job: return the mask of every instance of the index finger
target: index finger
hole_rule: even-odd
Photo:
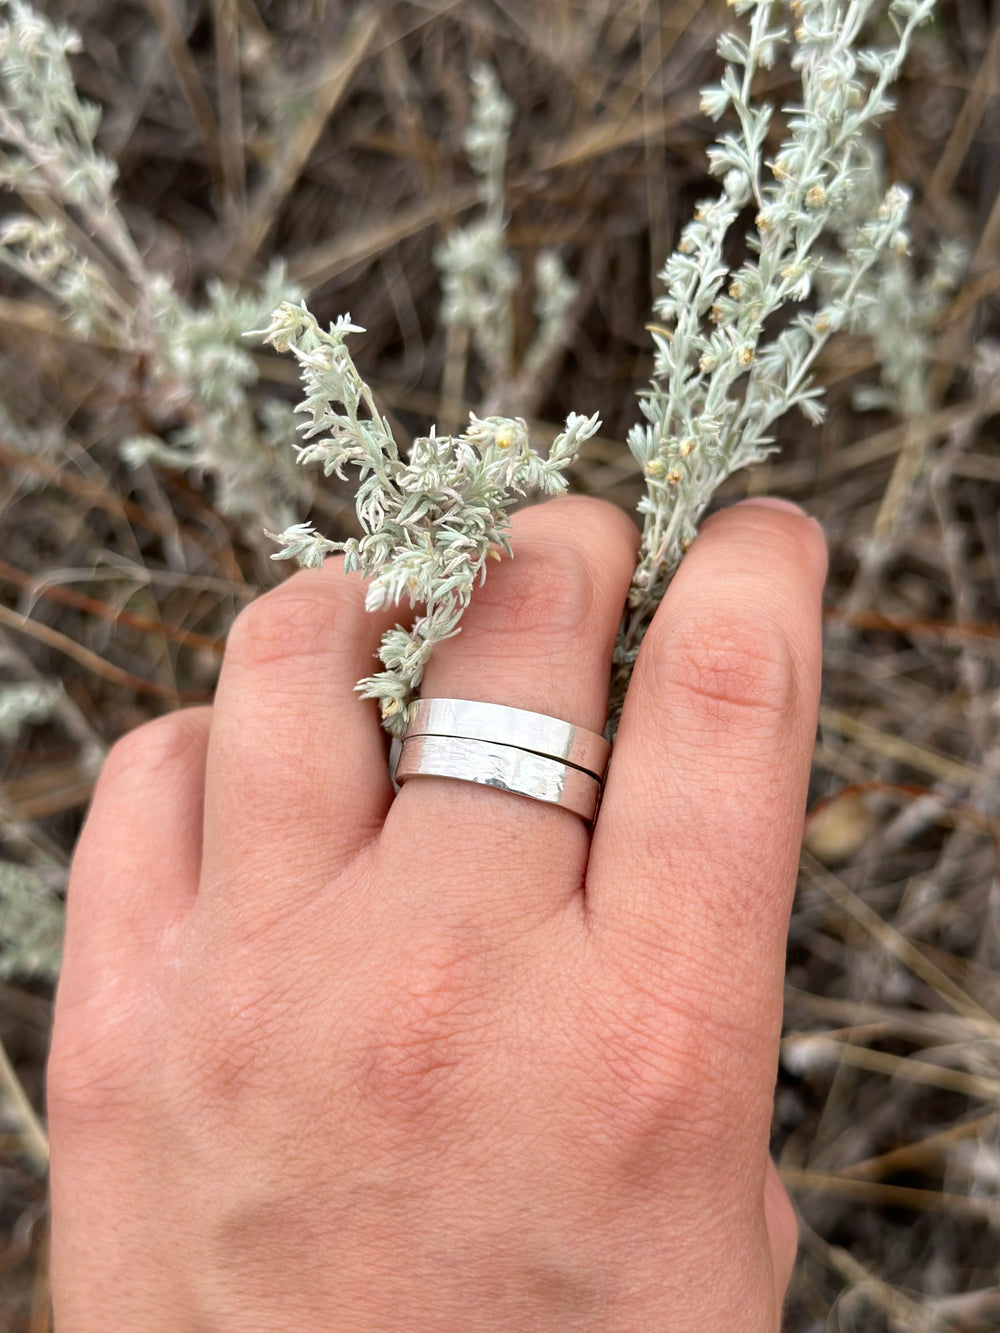
[[[775,1044],[780,1017],[787,923],[794,888],[818,709],[821,666],[821,598],[826,569],[825,543],[819,525],[796,509],[746,501],[710,518],[687,554],[643,641],[623,710],[591,852],[586,898],[592,923],[647,984],[676,997],[706,1025],[739,1032],[759,1055]]]

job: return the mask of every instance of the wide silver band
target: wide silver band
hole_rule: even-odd
[[[480,739],[433,735],[405,736],[394,775],[398,785],[418,775],[450,777],[491,787],[562,807],[591,822],[595,817],[602,787],[596,776],[557,760],[509,745]]]
[[[603,780],[612,748],[603,736],[548,715],[508,706],[452,698],[419,699],[410,706],[404,739],[425,735],[446,736],[493,743],[546,757],[585,771],[599,780]]]

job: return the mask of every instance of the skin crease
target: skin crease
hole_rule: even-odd
[[[787,931],[818,705],[824,545],[819,526],[789,504],[743,502],[704,523],[650,629],[632,678],[596,827],[560,809],[471,784],[420,776],[393,796],[374,707],[353,693],[393,615],[364,613],[362,581],[337,568],[301,572],[247,608],[231,632],[214,707],[180,711],[141,727],[114,746],[98,784],[71,874],[66,945],[49,1069],[55,1333],[259,1333],[293,1327],[300,1333],[777,1333],[797,1240],[794,1214],[767,1155]],[[604,502],[576,497],[551,501],[513,516],[515,559],[497,564],[454,638],[437,649],[421,691],[525,707],[602,729],[611,650],[639,540],[630,518]]]

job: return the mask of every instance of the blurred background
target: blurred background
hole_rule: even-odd
[[[718,0],[382,0],[47,0],[40,12],[82,34],[70,66],[80,94],[101,109],[96,148],[119,167],[117,185],[101,185],[81,143],[56,146],[49,175],[19,176],[15,76],[0,91],[0,211],[12,262],[0,274],[0,1330],[47,1331],[44,1065],[68,861],[103,754],[121,733],[162,711],[210,698],[227,630],[240,607],[290,573],[263,532],[306,517],[335,539],[357,532],[350,487],[293,468],[295,365],[239,335],[264,326],[277,299],[304,295],[322,323],[346,311],[367,330],[351,349],[402,439],[458,424],[493,391],[481,363],[442,322],[438,247],[477,213],[478,186],[463,146],[474,66],[488,61],[514,106],[505,185],[516,356],[533,343],[536,256],[555,250],[574,283],[559,340],[501,407],[528,418],[538,445],[551,439],[568,412],[600,413],[604,425],[572,472],[572,488],[633,508],[644,488],[624,440],[653,367],[649,324],[658,273],[697,201],[718,191],[706,172],[706,150],[718,131],[699,110],[699,88],[720,76],[714,41],[736,19]],[[1000,890],[996,879],[1000,816],[1000,8],[983,0],[942,0],[934,21],[920,30],[883,128],[887,177],[913,187],[912,250],[917,275],[932,275],[943,242],[961,242],[965,260],[928,293],[921,323],[907,329],[921,389],[918,407],[879,393],[878,353],[861,338],[835,336],[817,366],[830,411],[821,427],[786,417],[773,460],[727,482],[718,503],[765,491],[795,499],[823,522],[833,557],[826,599],[826,669],[799,889],[790,932],[786,1024],[774,1119],[774,1152],[800,1214],[803,1244],[786,1317],[790,1333],[1000,1330]],[[795,100],[798,77],[780,62],[760,84],[777,105]],[[37,97],[28,111],[40,136],[57,114]],[[37,229],[20,242],[11,219],[27,212]]]

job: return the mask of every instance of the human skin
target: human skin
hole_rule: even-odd
[[[630,685],[596,827],[561,809],[452,779],[415,777],[394,797],[374,705],[353,692],[393,615],[363,611],[364,583],[334,562],[296,575],[242,612],[229,638],[214,706],[173,712],[118,741],[105,763],[74,861],[49,1073],[55,1333],[564,1333],[776,1333],[796,1247],[795,1217],[768,1156],[787,930],[818,704],[825,548],[819,526],[792,507],[746,501],[704,522],[646,636]],[[632,520],[608,503],[576,497],[551,501],[513,516],[513,558],[496,565],[465,616],[461,634],[436,648],[421,693],[517,705],[602,730],[613,643],[639,541]]]

